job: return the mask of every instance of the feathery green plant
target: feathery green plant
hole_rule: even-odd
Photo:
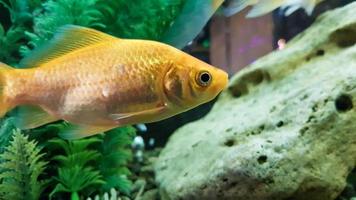
[[[13,132],[13,139],[10,143],[10,145],[6,148],[5,152],[0,155],[1,160],[0,167],[0,199],[9,200],[35,200],[39,199],[41,193],[45,187],[48,181],[44,180],[38,180],[40,175],[42,174],[48,162],[42,161],[44,154],[40,154],[40,148],[36,147],[37,143],[33,141],[29,141],[27,136],[23,135],[19,130]]]
[[[22,54],[25,55],[33,48],[40,45],[45,41],[51,38],[56,29],[65,24],[74,24],[89,27],[94,27],[113,35],[126,38],[136,38],[158,40],[162,37],[164,33],[179,12],[185,0],[156,0],[134,1],[118,0],[114,1],[100,0],[79,0],[75,1],[71,0],[49,0],[43,4],[44,13],[39,15],[34,18],[34,28],[33,32],[26,32],[26,36],[30,40],[29,44],[30,48],[25,46],[21,47]]]
[[[28,54],[32,48],[34,48],[42,44],[47,40],[51,38],[56,29],[66,24],[74,24],[89,27],[103,27],[104,25],[98,22],[101,13],[96,9],[95,4],[98,0],[59,0],[55,1],[53,0],[49,0],[44,3],[42,8],[44,12],[35,17],[34,20],[33,32],[26,32],[26,35],[30,41],[29,44],[30,48],[23,46],[21,49],[21,53],[24,55]]]
[[[18,54],[18,51],[21,45],[23,45],[22,38],[23,40],[23,33],[25,29],[21,27],[12,26],[9,30],[5,31],[2,25],[0,23],[0,60],[5,61],[8,63],[15,63],[18,59],[18,57],[14,55]]]
[[[57,155],[52,158],[59,163],[58,171],[58,175],[55,179],[58,183],[53,190],[50,195],[51,197],[57,193],[62,192],[71,192],[71,199],[79,199],[79,195],[78,193],[93,185],[100,185],[105,184],[99,170],[96,169],[90,165],[90,162],[94,162],[100,157],[100,153],[95,150],[91,150],[89,147],[102,141],[96,137],[89,138],[72,141],[68,141],[61,139],[53,139],[49,141],[49,145],[57,146],[64,151],[64,155]]]
[[[12,134],[15,128],[13,121],[13,118],[3,118],[1,119],[0,120],[0,153],[3,153],[6,149],[10,142],[12,138]]]
[[[132,126],[126,126],[128,127],[116,128],[102,135],[71,141],[67,141],[59,138],[50,140],[47,145],[61,150],[65,153],[53,156],[53,160],[59,162],[58,175],[55,180],[59,182],[51,194],[52,196],[58,192],[71,192],[72,196],[79,196],[79,194],[90,189],[94,190],[92,186],[100,186],[101,190],[96,192],[108,192],[112,187],[123,193],[129,195],[132,183],[127,177],[131,174],[127,166],[128,162],[132,159],[131,149],[130,145],[137,131]]]
[[[127,167],[128,161],[132,160],[131,144],[133,139],[136,134],[136,130],[130,126],[126,126],[128,127],[117,128],[110,131],[106,132],[103,138],[103,142],[100,147],[101,157],[99,163],[98,161],[100,171],[103,175],[106,182],[102,187],[102,191],[108,191],[112,188],[116,188],[121,192],[127,195],[130,193],[132,182],[126,177],[132,174]]]
[[[14,0],[10,0],[6,1],[4,0],[0,0],[0,4],[4,6],[8,10],[10,14],[11,26],[6,30],[0,22],[0,60],[5,62],[9,64],[16,64],[20,58],[20,48],[27,43],[26,37],[24,33],[31,30],[32,22],[33,19],[39,11],[41,0],[20,0],[22,1]]]
[[[100,22],[106,25],[104,31],[119,37],[128,38],[135,38],[156,40],[160,40],[164,33],[178,14],[183,5],[186,0],[143,0],[139,1],[135,0],[131,1],[123,0],[110,1],[104,0],[98,0],[97,4],[96,4],[102,14],[100,20]]]
[[[39,0],[28,0],[24,1],[12,0],[4,1],[6,0],[0,0],[0,4],[1,4],[9,10],[10,15],[12,24],[15,25],[23,25],[27,22],[31,21],[32,17],[32,12],[40,5],[41,1]]]

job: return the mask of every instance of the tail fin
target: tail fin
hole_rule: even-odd
[[[6,94],[4,94],[4,89],[6,85],[8,74],[13,68],[5,64],[0,62],[0,117],[3,117],[6,113],[7,111],[11,109],[11,105],[9,103],[6,99]]]

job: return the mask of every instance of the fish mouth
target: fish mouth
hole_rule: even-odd
[[[219,69],[217,75],[216,84],[215,82],[214,90],[218,93],[227,88],[228,84],[228,74],[224,71]]]
[[[223,82],[222,80],[223,89],[226,89],[228,85],[229,79],[228,78],[228,74],[227,73],[223,71]]]

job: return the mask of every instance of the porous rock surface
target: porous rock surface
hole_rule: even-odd
[[[222,199],[245,200],[288,199],[315,200],[324,200],[335,199],[344,188],[346,176],[354,168],[356,159],[356,13],[356,3],[323,14],[311,27],[288,44],[284,50],[274,52],[260,59],[233,77],[227,90],[223,92],[210,113],[201,120],[191,123],[177,130],[161,153],[155,166],[156,180],[160,187],[160,194],[167,199]]]

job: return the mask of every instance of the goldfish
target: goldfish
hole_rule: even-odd
[[[155,41],[118,38],[93,29],[72,25],[66,25],[60,29],[48,43],[42,47],[36,49],[19,63],[21,68],[16,69],[0,62],[0,115],[4,115],[10,110],[16,107],[15,112],[15,124],[21,129],[29,129],[41,126],[59,120],[64,120],[68,122],[64,129],[59,130],[59,136],[66,139],[77,139],[100,133],[118,127],[133,124],[155,122],[172,116],[188,110],[213,99],[225,88],[228,82],[228,77],[227,73],[171,46]]]

